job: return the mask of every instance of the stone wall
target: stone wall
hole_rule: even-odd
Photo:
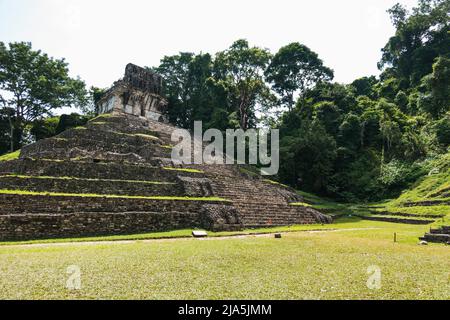
[[[134,164],[110,162],[99,162],[67,161],[56,161],[25,159],[4,162],[0,162],[0,175],[11,174],[68,177],[92,178],[105,179],[138,180],[176,182],[179,175],[186,177],[202,177],[203,173],[169,170],[144,164]]]
[[[183,187],[182,183],[172,183],[168,184],[156,183],[137,182],[120,180],[93,180],[73,179],[65,178],[61,179],[49,178],[28,178],[9,176],[0,176],[0,189],[17,190],[24,190],[38,192],[68,193],[91,194],[129,195],[152,196],[184,196]],[[191,196],[204,196],[199,192]]]
[[[147,92],[162,95],[163,87],[163,80],[161,76],[147,69],[145,69],[136,65],[130,63],[125,66],[125,73],[123,81],[133,87],[141,90]]]
[[[67,133],[56,138],[43,139],[33,144],[22,147],[21,157],[56,159],[68,159],[80,157],[84,157],[105,159],[109,153],[111,160],[122,160],[122,158],[129,161],[138,162],[150,161],[154,157],[170,157],[171,150],[162,147],[161,143],[157,138],[153,139],[152,136],[148,136],[119,134],[112,132],[103,131],[92,129],[70,129]],[[113,155],[117,155],[117,157],[111,157]],[[128,159],[125,155],[129,155]]]
[[[161,200],[84,197],[50,196],[12,195],[0,194],[0,241],[21,240],[44,238],[99,235],[108,234],[130,234],[144,232],[171,230],[189,228],[202,227],[205,220],[202,216],[205,205],[223,205],[225,202],[209,201]],[[220,228],[220,222],[216,225]]]
[[[163,81],[161,76],[147,69],[142,68],[133,64],[128,64],[125,69],[125,76],[120,80],[115,82],[112,86],[97,103],[97,109],[99,113],[114,112],[119,111],[138,116],[163,122],[167,121],[165,114],[167,110],[168,104],[167,100],[162,97],[163,87]]]
[[[140,198],[117,198],[113,197],[65,196],[31,195],[0,194],[0,214],[48,213],[53,214],[81,212],[131,212],[135,211],[162,212],[178,211],[195,212],[199,212],[204,204],[225,204],[228,202],[216,201],[169,200],[159,200]]]
[[[198,214],[195,212],[189,212],[183,211],[181,212],[90,212],[56,214],[46,214],[42,213],[36,214],[4,215],[0,215],[0,241],[23,240],[45,238],[60,238],[101,235],[128,234],[132,234],[155,231],[171,230],[187,228],[193,228],[199,226]]]

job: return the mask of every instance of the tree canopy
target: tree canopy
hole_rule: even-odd
[[[306,89],[310,88],[321,81],[330,81],[334,78],[333,70],[323,65],[323,61],[319,58],[317,54],[304,45],[295,42],[281,48],[274,56],[266,71],[267,80],[271,83],[274,91],[280,95],[282,104],[286,105],[291,110],[297,97],[295,97],[295,93],[303,94]]]
[[[2,92],[3,108],[7,108],[11,131],[10,138],[11,150],[18,149],[22,142],[24,125],[44,116],[50,115],[52,110],[62,107],[85,107],[89,101],[88,94],[85,88],[85,84],[82,80],[69,77],[68,64],[62,59],[54,59],[39,50],[33,50],[31,44],[23,42],[6,44],[0,41],[0,88]]]

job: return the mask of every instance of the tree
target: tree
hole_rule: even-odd
[[[439,57],[433,65],[433,72],[430,74],[424,77],[422,81],[429,93],[420,97],[419,100],[419,107],[424,111],[429,113],[433,118],[438,118],[450,110],[450,59],[443,57]]]
[[[271,56],[270,52],[264,49],[256,47],[250,47],[246,40],[241,39],[233,43],[230,48],[217,54],[214,63],[214,78],[217,83],[226,87],[228,94],[228,105],[232,106],[237,112],[239,116],[240,127],[245,130],[255,125],[255,112],[257,107],[269,108],[268,104],[272,100],[269,89],[264,80],[264,72],[270,60]]]
[[[168,115],[170,122],[184,128],[189,128],[190,126],[192,112],[189,100],[190,85],[188,80],[189,76],[189,66],[195,54],[186,52],[181,52],[177,55],[163,57],[159,66],[154,69],[164,78],[164,91],[169,103]]]
[[[328,134],[323,126],[317,121],[305,120],[298,124],[298,129],[291,133],[292,135],[282,137],[280,145],[280,155],[282,160],[282,165],[280,169],[280,174],[283,180],[303,189],[323,193],[327,191],[326,186],[333,172],[333,167],[336,156],[336,143],[332,136]]]
[[[79,79],[69,78],[68,64],[62,59],[60,60],[48,57],[48,55],[39,51],[34,51],[30,43],[21,42],[17,43],[10,43],[8,47],[0,41],[0,89],[6,92],[4,98],[6,106],[14,110],[14,118],[11,114],[11,124],[10,147],[11,151],[19,148],[22,141],[23,130],[25,125],[46,115],[50,115],[53,109],[61,107],[83,107],[87,105],[89,100],[84,82]],[[15,142],[14,137],[18,137]]]
[[[82,115],[76,113],[72,113],[70,114],[64,114],[59,117],[59,121],[55,129],[55,134],[59,134],[64,131],[68,129],[76,127],[85,125],[90,118],[90,116]]]
[[[378,82],[376,78],[377,77],[371,76],[369,77],[364,77],[354,80],[351,84],[351,85],[355,90],[356,97],[357,96],[366,96],[370,98],[376,98],[374,87],[377,83]]]
[[[436,122],[435,126],[436,134],[438,141],[441,145],[441,146],[446,147],[450,145],[450,115],[448,115]]]
[[[89,90],[90,100],[90,101],[87,107],[83,108],[82,110],[85,114],[89,114],[93,115],[98,114],[97,105],[98,102],[103,96],[106,93],[107,89],[95,87],[96,86],[91,86]]]
[[[13,114],[14,116],[14,109],[9,108],[3,105],[2,104],[2,108],[0,108],[0,154],[7,153],[11,148],[11,122],[14,121]]]
[[[48,117],[48,118],[36,120],[34,121],[32,126],[30,130],[31,136],[32,134],[35,140],[36,141],[51,137],[55,135],[56,135],[56,129],[60,120],[60,117]]]
[[[291,110],[295,101],[295,94],[298,93],[302,94],[308,88],[314,86],[317,82],[324,81],[329,81],[333,79],[333,70],[324,66],[322,61],[315,52],[312,51],[307,47],[299,43],[295,42],[281,48],[274,56],[265,73],[268,81],[272,83],[272,87],[281,97],[281,102]]]
[[[171,122],[183,128],[193,128],[194,121],[202,121],[206,124],[211,122],[212,116],[216,108],[227,110],[225,88],[219,84],[212,80],[212,57],[208,54],[197,54],[182,52],[177,55],[169,56],[165,56],[158,67],[153,69],[158,73],[162,75],[165,81],[165,94],[169,102],[168,117]]]
[[[382,50],[383,54],[378,66],[382,70],[390,74],[409,84],[415,85],[427,74],[431,73],[431,66],[434,60],[439,56],[446,56],[450,52],[448,44],[450,40],[450,34],[448,33],[449,23],[448,13],[450,9],[450,2],[447,0],[419,0],[418,6],[410,12],[398,4],[392,8],[387,12],[391,15],[391,19],[396,29],[396,34],[390,38],[387,44]]]

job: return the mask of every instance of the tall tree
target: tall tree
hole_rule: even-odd
[[[14,109],[14,121],[11,121],[11,151],[20,147],[24,126],[34,120],[50,114],[53,109],[61,107],[83,107],[87,105],[89,100],[87,91],[83,81],[69,77],[68,64],[63,60],[55,59],[40,51],[33,51],[31,43],[22,42],[16,43],[10,43],[8,47],[0,41],[0,89],[5,91],[4,99],[6,107]],[[14,136],[19,136],[19,142],[14,144]]]
[[[181,127],[188,128],[190,121],[192,112],[189,100],[190,85],[188,80],[189,76],[189,66],[193,59],[194,55],[193,53],[185,52],[181,52],[177,55],[163,57],[158,67],[153,69],[164,78],[164,92],[169,102],[170,107],[168,111],[169,120],[173,123]]]
[[[439,57],[433,65],[433,72],[421,79],[429,94],[421,95],[419,101],[419,105],[422,110],[428,112],[433,118],[439,118],[444,114],[450,110],[450,59],[443,57]]]
[[[228,104],[234,107],[238,114],[240,127],[244,130],[255,125],[255,112],[258,107],[267,108],[271,98],[270,92],[264,80],[264,72],[272,56],[268,50],[257,47],[250,47],[246,40],[242,39],[233,43],[230,48],[217,54],[214,63],[214,77],[216,81],[227,88],[228,92]]]
[[[281,102],[291,110],[295,102],[295,93],[299,94],[304,93],[307,88],[310,88],[320,81],[328,81],[334,79],[333,70],[324,66],[322,61],[315,52],[311,51],[308,47],[297,42],[295,42],[283,47],[276,53],[266,71],[267,80],[272,83],[273,90],[281,96]]]
[[[450,10],[450,1],[446,0],[419,0],[418,6],[410,12],[405,8],[399,4],[388,10],[393,24],[396,28],[396,34],[390,38],[387,44],[382,50],[383,54],[378,66],[381,70],[406,82],[406,86],[410,84],[417,85],[423,77],[431,72],[431,66],[434,60],[439,56],[448,56],[450,53],[450,34],[448,33],[449,21],[448,13]]]

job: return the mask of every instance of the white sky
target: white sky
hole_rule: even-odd
[[[123,74],[125,65],[130,62],[143,66],[156,66],[164,55],[171,55],[183,51],[214,53],[227,48],[233,41],[242,38],[248,39],[250,44],[268,48],[274,53],[282,46],[295,41],[305,44],[318,53],[328,67],[335,69],[335,81],[348,83],[361,76],[379,74],[376,65],[381,55],[380,50],[394,32],[386,10],[398,1],[410,7],[416,4],[416,0],[281,0],[274,1],[258,0],[151,0],[0,0],[0,41],[6,42],[19,41],[32,41],[34,49],[39,49],[57,58],[65,57],[70,66],[71,75],[78,75],[90,85],[108,87]]]

